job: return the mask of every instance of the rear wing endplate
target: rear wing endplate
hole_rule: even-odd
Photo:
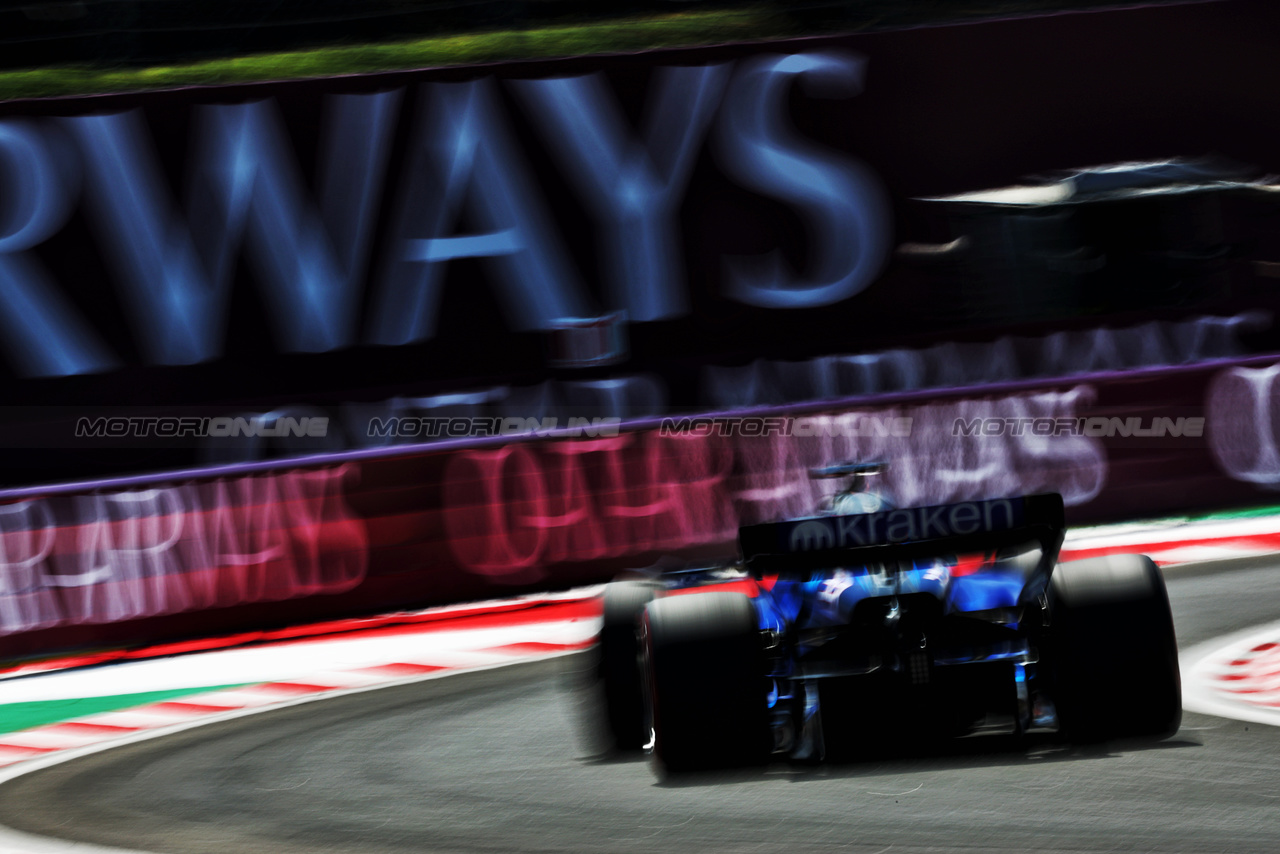
[[[1042,551],[1041,567],[1048,568],[1055,562],[1065,534],[1064,505],[1059,493],[1043,494],[883,511],[875,513],[814,517],[739,528],[739,540],[745,564],[753,575],[802,573],[837,566],[856,566],[945,555],[974,553],[1035,542]]]

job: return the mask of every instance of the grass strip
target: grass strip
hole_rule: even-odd
[[[863,0],[829,4],[821,1],[811,4],[763,3],[753,6],[566,22],[500,30],[420,37],[247,55],[146,67],[85,64],[0,71],[0,100],[80,95],[311,78],[528,59],[636,52],[647,50],[942,23],[996,17],[1124,6],[1122,0],[929,0]],[[1153,6],[1181,0],[1144,0]]]
[[[657,48],[780,37],[796,34],[793,27],[774,11],[749,9],[698,12],[529,29],[430,37],[398,42],[337,46],[309,50],[243,56],[145,68],[78,66],[56,66],[0,72],[0,100],[36,97],[60,96],[321,77],[429,67],[476,64],[505,60],[644,51]]]

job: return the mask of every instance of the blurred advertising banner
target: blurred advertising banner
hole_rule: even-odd
[[[0,103],[0,389],[6,406],[220,406],[223,417],[276,410],[281,417],[329,417],[337,426],[352,408],[455,410],[482,405],[490,416],[526,415],[535,404],[593,407],[601,417],[629,418],[954,385],[953,368],[1015,381],[1085,369],[1152,366],[1280,350],[1271,315],[1280,300],[1269,279],[1280,271],[1275,114],[1280,104],[1273,4],[1226,0],[766,43],[109,96]],[[187,450],[164,455],[49,452],[0,434],[0,445],[31,449],[3,460],[0,482],[15,485],[216,462]],[[1139,330],[1111,356],[1052,337],[1109,333]],[[350,431],[327,433],[329,451],[379,446]],[[1250,311],[1221,348],[1195,343]],[[987,349],[963,361],[935,349]]]
[[[307,461],[231,466],[175,474],[3,492],[0,507],[0,656],[256,628],[605,581],[621,570],[668,562],[733,559],[738,525],[812,514],[837,483],[807,478],[808,468],[849,460],[887,460],[884,488],[901,505],[922,505],[1049,491],[1064,495],[1071,524],[1191,511],[1268,500],[1280,484],[1280,440],[1273,414],[1280,406],[1280,356],[1171,369],[1101,374],[1077,381],[1021,383],[929,394],[904,394],[828,405],[560,426],[518,439],[500,434],[391,449],[314,456]]]

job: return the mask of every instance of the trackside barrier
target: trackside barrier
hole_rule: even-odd
[[[0,650],[9,658],[57,649],[160,641],[588,584],[661,559],[712,560],[732,557],[739,526],[808,514],[836,484],[806,478],[806,469],[836,460],[877,458],[893,461],[883,485],[903,506],[949,503],[993,496],[1053,492],[1063,495],[1070,525],[1266,502],[1280,477],[1280,455],[1271,417],[1280,356],[1173,369],[1107,374],[701,417],[628,422],[614,435],[583,438],[485,439],[22,490],[0,493]]]

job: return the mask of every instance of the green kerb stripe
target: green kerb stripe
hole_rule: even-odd
[[[80,718],[100,713],[132,708],[213,691],[242,687],[255,682],[233,685],[212,686],[62,700],[38,701],[0,704],[0,733],[6,733]]]

